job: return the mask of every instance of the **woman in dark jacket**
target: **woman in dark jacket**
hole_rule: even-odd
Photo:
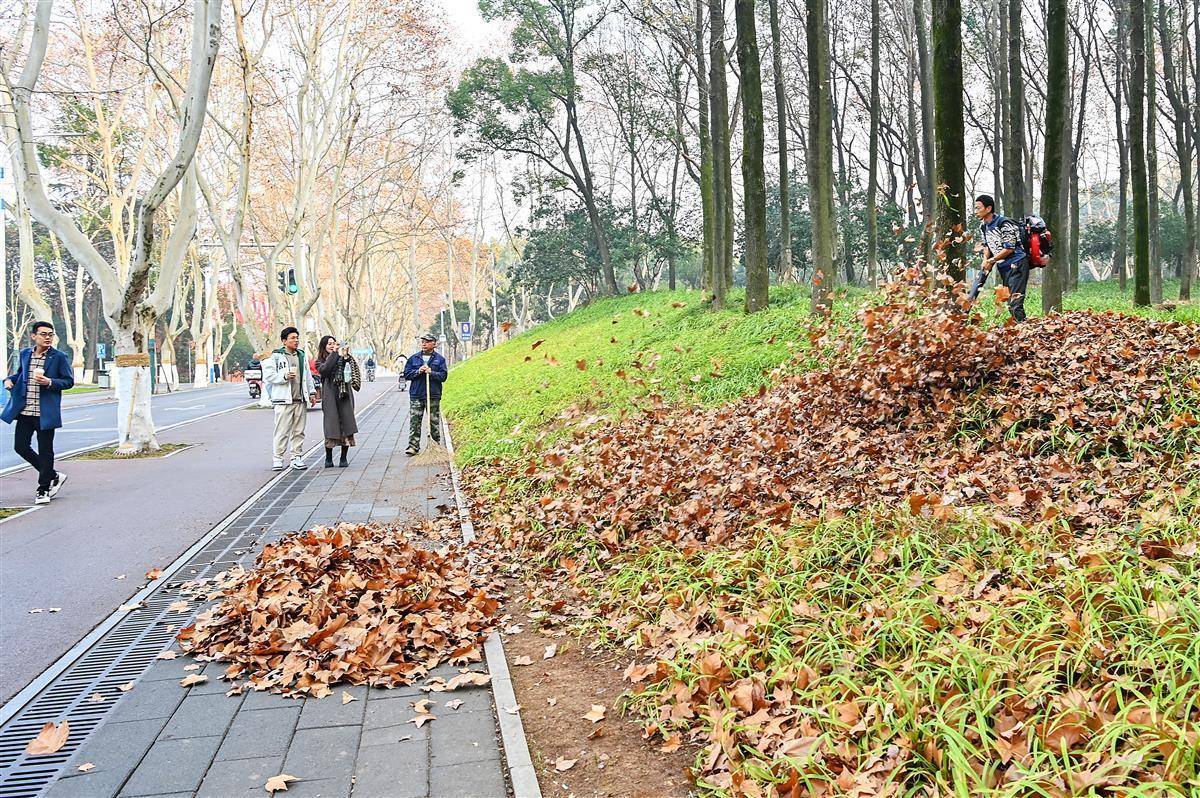
[[[357,432],[354,405],[354,392],[362,384],[358,363],[349,352],[342,353],[337,341],[333,336],[325,335],[321,340],[318,349],[317,368],[321,378],[322,390],[322,406],[326,455],[325,468],[333,467],[333,448],[341,447],[339,467],[347,467],[348,448],[355,445],[354,436]]]

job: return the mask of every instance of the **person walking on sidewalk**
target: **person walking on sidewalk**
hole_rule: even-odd
[[[31,326],[32,345],[20,351],[18,370],[3,381],[10,394],[0,418],[6,423],[17,422],[14,437],[14,451],[29,463],[38,473],[38,483],[34,504],[47,504],[59,491],[67,479],[66,475],[55,470],[53,445],[56,428],[61,427],[61,394],[75,385],[73,374],[68,356],[53,347],[54,329],[51,323],[39,320]],[[30,443],[36,434],[38,449],[34,451]]]
[[[317,365],[323,388],[322,408],[325,443],[325,468],[333,468],[333,449],[339,446],[341,450],[338,467],[348,467],[348,449],[356,444],[354,437],[357,432],[354,392],[361,389],[361,375],[358,363],[349,351],[341,351],[339,343],[332,335],[326,335],[321,338],[318,350]]]
[[[263,378],[268,398],[274,407],[273,470],[283,470],[285,453],[291,451],[291,468],[302,470],[306,467],[302,460],[306,415],[305,398],[311,406],[316,404],[315,386],[304,353],[299,348],[299,331],[294,327],[285,327],[279,335],[283,345],[262,361]]]
[[[415,456],[420,450],[422,419],[427,409],[430,415],[430,434],[433,441],[440,443],[440,402],[442,387],[448,376],[448,366],[444,357],[435,351],[437,339],[428,332],[420,337],[421,351],[412,355],[407,360],[402,374],[409,382],[410,408],[410,433],[406,455]]]
[[[1001,282],[1009,289],[1008,308],[1014,321],[1023,322],[1026,318],[1024,303],[1030,271],[1030,264],[1021,245],[1021,229],[1017,223],[995,213],[995,201],[990,195],[980,195],[975,200],[974,214],[980,221],[980,233],[983,245],[984,259],[980,265],[984,275],[981,286],[994,266],[999,266]]]

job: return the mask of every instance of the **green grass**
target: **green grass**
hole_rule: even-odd
[[[771,308],[748,317],[742,310],[744,292],[734,291],[726,311],[712,312],[702,305],[702,293],[695,291],[641,293],[599,301],[521,335],[454,368],[447,383],[442,406],[453,423],[457,459],[464,464],[498,456],[511,455],[543,431],[543,426],[568,408],[586,401],[591,412],[618,413],[629,408],[635,399],[656,392],[669,402],[693,400],[715,405],[740,397],[770,383],[770,372],[809,347],[806,336],[810,321],[807,287],[789,286],[773,289]],[[866,295],[856,290],[840,300],[837,313],[845,318]]]
[[[161,444],[159,449],[155,451],[149,451],[131,455],[119,454],[115,446],[101,448],[75,455],[72,459],[81,460],[111,460],[152,459],[161,458],[179,450],[188,448],[194,444],[176,443]]]
[[[598,301],[526,333],[453,368],[442,405],[453,424],[457,459],[461,465],[516,454],[564,410],[587,401],[590,411],[614,415],[630,408],[634,400],[655,391],[669,402],[696,400],[713,406],[747,394],[771,382],[770,371],[807,351],[810,325],[808,286],[773,287],[770,308],[748,317],[742,310],[744,292],[734,291],[727,310],[715,314],[702,305],[701,292],[687,291],[641,293]],[[1086,284],[1065,299],[1066,309],[1088,308],[1200,323],[1200,304],[1183,305],[1172,311],[1132,307],[1132,293],[1121,294],[1115,282]],[[844,293],[835,307],[838,319],[847,320],[867,296],[865,290],[855,289]],[[1040,314],[1040,293],[1035,287],[1025,305],[1032,315]],[[1007,314],[985,301],[986,313],[996,321]],[[1177,295],[1177,285],[1167,284],[1165,295]]]
[[[78,394],[89,393],[102,390],[99,386],[93,384],[83,383],[77,383],[71,388],[63,392],[65,394]]]
[[[1133,289],[1131,280],[1127,292],[1121,293],[1117,280],[1082,284],[1079,289],[1066,295],[1063,302],[1064,310],[1107,310],[1159,320],[1175,320],[1200,324],[1200,301],[1195,300],[1178,306],[1172,310],[1164,310],[1154,307],[1135,307],[1133,303]],[[1031,315],[1041,315],[1041,296],[1040,287],[1031,287],[1026,305],[1027,312]],[[1177,302],[1179,284],[1177,280],[1164,281],[1164,298],[1167,303]]]
[[[23,512],[30,508],[26,507],[0,507],[0,520],[3,520]]]

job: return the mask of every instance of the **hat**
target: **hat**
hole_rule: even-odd
[[[426,341],[430,341],[437,342],[437,337],[431,333],[426,333],[420,336],[419,340]]]

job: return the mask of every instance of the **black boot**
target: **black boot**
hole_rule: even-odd
[[[348,446],[341,446],[341,453],[339,463],[339,467],[343,468],[348,467],[348,462],[347,458],[348,452]]]
[[[324,467],[326,468],[330,468],[334,467],[333,456],[333,452],[332,448],[326,447],[325,452],[326,453]]]

